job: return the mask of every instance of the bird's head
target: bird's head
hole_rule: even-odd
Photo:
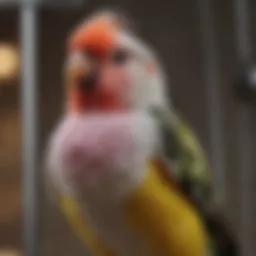
[[[163,73],[157,60],[151,49],[145,44],[132,32],[122,16],[114,12],[108,11],[104,11],[94,14],[76,28],[71,34],[68,40],[68,54],[65,68],[67,92],[67,99],[68,111],[75,112],[103,112],[145,110],[155,107],[161,107],[167,105]]]

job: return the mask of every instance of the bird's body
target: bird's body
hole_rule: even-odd
[[[73,33],[69,42],[69,56],[66,69],[67,95],[66,112],[50,138],[47,159],[47,171],[48,183],[52,183],[58,196],[59,205],[73,228],[94,255],[109,256],[208,256],[215,252],[217,256],[234,256],[233,244],[220,225],[212,230],[213,223],[219,223],[209,210],[213,205],[207,161],[194,134],[180,119],[167,99],[165,79],[157,59],[148,47],[130,32],[116,16],[112,13],[97,15],[82,25]]]

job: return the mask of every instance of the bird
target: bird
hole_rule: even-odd
[[[46,181],[57,205],[77,235],[93,255],[106,256],[110,255],[133,256],[159,255],[166,256],[233,256],[238,255],[238,247],[234,236],[222,220],[222,216],[218,213],[211,181],[210,167],[196,135],[173,105],[169,96],[167,77],[156,51],[142,40],[132,29],[127,18],[114,11],[102,10],[88,17],[72,30],[67,40],[67,55],[64,66],[65,92],[64,111],[50,135],[47,145],[45,163]]]

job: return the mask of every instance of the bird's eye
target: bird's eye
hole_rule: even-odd
[[[128,52],[126,50],[122,49],[119,49],[115,51],[112,56],[112,61],[116,64],[120,65],[125,63],[128,60],[129,56]]]

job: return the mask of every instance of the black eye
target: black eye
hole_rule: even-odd
[[[112,59],[115,64],[124,64],[127,60],[129,56],[128,52],[126,50],[122,49],[119,49],[115,51],[112,56]]]

